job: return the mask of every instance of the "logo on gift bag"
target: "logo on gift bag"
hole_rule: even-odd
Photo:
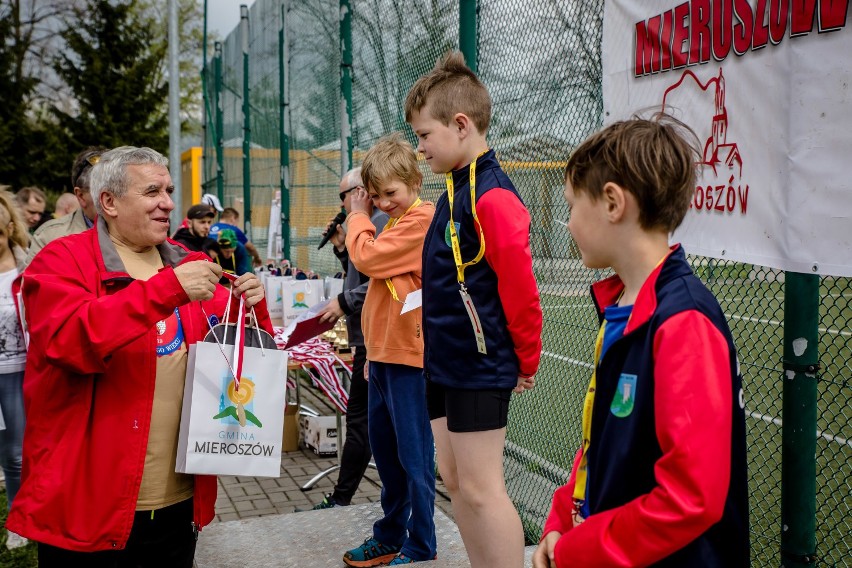
[[[254,406],[253,402],[255,385],[253,381],[245,377],[241,378],[239,390],[237,392],[234,382],[227,374],[223,379],[222,390],[220,395],[219,412],[213,418],[221,421],[222,423],[239,425],[238,412],[237,406],[241,403],[244,409],[246,422],[248,422],[262,429],[262,423],[254,413]],[[232,404],[226,406],[226,397]]]
[[[305,292],[297,292],[293,294],[293,298],[292,307],[297,308],[310,308],[305,302]]]

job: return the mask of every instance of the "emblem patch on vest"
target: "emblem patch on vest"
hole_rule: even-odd
[[[621,374],[618,383],[616,391],[610,409],[613,415],[617,417],[622,418],[629,416],[632,412],[634,407],[637,375],[629,374]]]
[[[445,228],[445,242],[448,247],[452,249],[451,237],[450,226],[450,221],[448,221]],[[457,235],[460,231],[460,225],[459,221],[454,223]]]

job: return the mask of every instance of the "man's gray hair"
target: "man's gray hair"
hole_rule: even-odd
[[[345,180],[345,184],[348,188],[351,187],[363,186],[363,182],[361,174],[362,169],[360,166],[355,168],[351,169],[343,176],[343,180]]]
[[[145,165],[152,164],[168,168],[168,159],[157,151],[147,147],[121,146],[108,151],[101,155],[100,159],[91,170],[90,191],[98,214],[103,215],[99,197],[103,191],[110,191],[115,197],[120,198],[126,193],[128,188],[127,173],[127,166],[134,165]]]

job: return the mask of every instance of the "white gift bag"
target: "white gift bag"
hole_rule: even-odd
[[[267,276],[263,284],[265,290],[268,312],[273,325],[281,326],[283,315],[282,288],[282,283],[286,281],[293,280],[293,276]]]
[[[318,279],[308,280],[294,280],[285,281],[281,283],[282,313],[283,326],[286,328],[290,323],[295,321],[310,308],[323,300],[324,290],[324,285],[323,281]]]
[[[279,477],[286,388],[287,353],[276,349],[240,346],[239,337],[236,342],[238,346],[201,342],[189,346],[188,360],[176,468],[177,473]],[[232,369],[240,369],[235,373],[241,377],[237,387]],[[254,334],[254,330],[248,329],[244,333]]]
[[[327,299],[336,298],[339,294],[343,292],[344,280],[345,279],[341,278],[325,277],[325,298]]]

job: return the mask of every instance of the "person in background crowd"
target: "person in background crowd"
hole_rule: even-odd
[[[92,171],[91,187],[99,218],[94,229],[53,241],[34,258],[23,277],[22,290],[30,337],[26,374],[25,404],[27,411],[22,483],[6,523],[9,529],[38,542],[39,568],[78,566],[97,567],[192,568],[198,531],[213,520],[217,486],[216,477],[174,472],[189,344],[201,341],[208,330],[208,314],[222,319],[226,305],[243,295],[247,307],[255,306],[260,327],[272,333],[262,286],[253,273],[238,277],[230,291],[218,285],[222,268],[203,255],[167,240],[174,187],[163,156],[150,148],[121,147],[105,152]]]
[[[30,186],[20,189],[15,195],[16,201],[30,232],[35,230],[42,218],[46,207],[46,197],[43,191],[39,187]]]
[[[6,428],[0,431],[0,462],[5,478],[7,507],[11,508],[21,483],[22,450],[25,422],[23,395],[23,384],[26,355],[25,341],[16,306],[16,296],[13,284],[22,270],[28,238],[26,226],[19,213],[13,194],[0,190],[0,408]],[[27,540],[14,532],[7,530],[6,546],[11,549],[25,545]]]
[[[69,215],[48,221],[36,229],[30,241],[30,246],[24,265],[28,265],[36,254],[48,243],[61,237],[82,232],[92,226],[97,215],[90,191],[90,176],[92,168],[98,161],[107,148],[94,146],[85,149],[76,156],[71,171],[71,181],[73,192],[80,206]]]
[[[234,261],[235,273],[239,275],[252,271],[252,267],[251,260],[245,248],[241,246],[235,233],[231,229],[226,229],[218,232],[218,242],[221,250],[223,245],[223,242],[227,244]],[[230,254],[222,250],[220,254]]]
[[[312,509],[320,509],[349,505],[370,462],[371,452],[368,431],[368,383],[364,375],[366,352],[361,324],[361,312],[369,284],[369,278],[357,270],[351,260],[345,243],[346,233],[342,225],[338,225],[330,240],[345,272],[344,289],[337,297],[331,299],[320,315],[322,321],[336,321],[345,315],[348,341],[353,350],[353,364],[346,418],[346,430],[337,482],[332,491]],[[364,188],[360,167],[349,171],[342,178],[339,185],[339,196],[347,214],[351,212],[351,198],[354,191]],[[368,202],[370,219],[378,236],[389,219],[388,215]]]
[[[183,245],[189,250],[203,252],[211,257],[218,252],[218,245],[215,239],[209,236],[211,227],[215,214],[213,208],[205,204],[195,204],[189,208],[186,215],[187,221],[187,226],[180,228],[171,239]]]
[[[64,193],[56,200],[55,209],[53,215],[53,219],[58,219],[70,214],[79,208],[79,204],[77,199],[73,193]]]
[[[253,266],[260,266],[263,264],[262,259],[254,244],[250,242],[243,231],[237,226],[239,222],[239,213],[235,208],[227,207],[222,210],[220,216],[220,220],[211,227],[210,232],[210,236],[215,239],[219,231],[226,229],[232,230],[236,235],[239,244],[243,246],[251,257]],[[215,197],[214,196],[207,194],[211,197]]]

